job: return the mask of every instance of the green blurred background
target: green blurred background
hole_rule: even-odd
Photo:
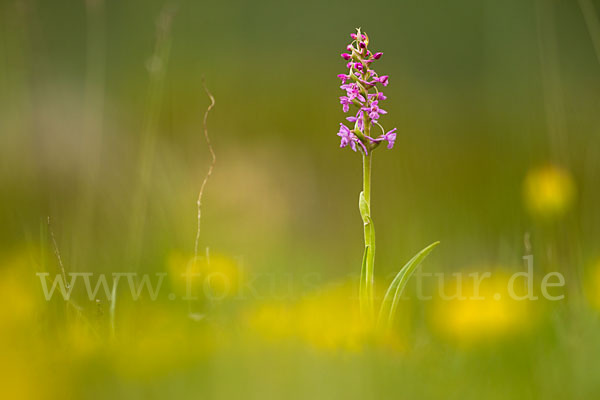
[[[6,359],[1,374],[6,398],[178,398],[205,396],[212,398],[597,398],[600,394],[600,320],[599,180],[600,176],[600,2],[589,0],[325,1],[204,1],[4,0],[0,5],[0,241],[2,344]],[[374,153],[372,212],[378,234],[377,272],[383,287],[408,258],[431,241],[443,242],[423,267],[430,272],[492,271],[495,277],[523,270],[523,255],[534,254],[537,281],[548,271],[560,271],[566,277],[565,299],[557,302],[460,304],[438,300],[416,302],[412,282],[392,343],[373,343],[354,333],[353,295],[362,253],[362,230],[357,205],[361,182],[361,156],[339,146],[336,130],[342,118],[338,73],[345,72],[341,54],[354,28],[361,26],[370,36],[372,49],[385,52],[376,69],[390,76],[383,126],[399,128],[396,148]],[[113,332],[108,298],[91,301],[75,289],[72,301],[44,301],[37,272],[60,273],[52,235],[67,272],[169,273],[158,301],[117,301]],[[211,160],[201,122],[209,102],[202,79],[217,100],[207,125],[218,160],[203,199],[200,247],[212,256],[202,267],[251,284],[259,293],[191,304],[166,298],[194,251],[197,194]]]

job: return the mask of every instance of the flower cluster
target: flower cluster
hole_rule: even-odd
[[[368,49],[369,37],[358,28],[356,34],[351,34],[352,41],[347,47],[347,52],[340,55],[347,61],[348,74],[341,74],[337,76],[342,81],[341,89],[345,90],[346,95],[340,97],[340,102],[345,113],[349,112],[352,106],[356,108],[356,115],[345,118],[355,126],[351,129],[341,122],[338,135],[341,139],[341,147],[349,146],[355,151],[359,148],[366,154],[384,141],[388,143],[387,148],[392,149],[396,138],[396,128],[386,132],[379,123],[379,118],[388,112],[378,106],[381,101],[385,100],[386,96],[379,90],[378,85],[388,86],[388,75],[379,76],[371,67],[372,63],[381,58],[383,53],[379,52],[373,53]],[[373,139],[370,133],[375,124],[381,131],[381,135]]]

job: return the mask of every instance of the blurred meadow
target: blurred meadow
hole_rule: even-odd
[[[600,0],[474,0],[328,1],[2,0],[0,12],[0,394],[5,399],[311,398],[490,399],[598,399],[600,390]],[[372,214],[377,228],[376,292],[380,295],[403,264],[428,242],[442,242],[422,265],[420,274],[439,274],[410,281],[391,332],[374,336],[357,315],[357,284],[362,254],[362,223],[357,205],[361,182],[360,155],[340,148],[336,132],[342,119],[338,75],[346,63],[339,57],[356,26],[369,33],[372,48],[385,52],[377,68],[389,77],[386,125],[399,128],[396,147],[373,156]],[[57,293],[46,301],[42,283],[74,273],[87,274],[94,288],[100,274],[106,274],[109,285],[90,300],[80,274],[67,301]],[[504,294],[511,275],[526,270],[525,256],[533,256],[535,300],[517,301]],[[217,159],[203,196],[198,258],[193,261],[197,222],[197,196],[212,159],[203,132],[203,116],[211,102],[202,80],[217,102],[208,115],[208,131]],[[153,286],[164,277],[155,298],[145,289],[136,300],[126,285],[147,273]],[[559,301],[540,296],[540,283],[548,272],[561,272],[566,286],[548,289]],[[457,274],[492,273],[478,290]],[[459,286],[466,296],[481,293],[485,301],[447,297]],[[189,288],[181,274],[191,271],[199,276]],[[123,275],[118,288],[111,284],[114,273],[139,275]],[[190,288],[197,298],[185,299]]]

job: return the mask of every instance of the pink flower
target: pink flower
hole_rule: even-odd
[[[351,116],[346,118],[346,120],[348,120],[350,122],[356,123],[357,128],[361,131],[364,131],[363,114],[360,110],[359,111],[356,116]]]
[[[340,74],[336,76],[341,79],[342,83],[345,84],[348,79],[349,79],[351,78],[347,75],[343,74]]]
[[[340,99],[340,103],[343,107],[343,112],[348,112],[349,110],[350,105],[354,104],[353,103],[351,98],[345,96],[341,96]]]
[[[384,140],[388,142],[388,146],[387,147],[388,149],[392,149],[394,145],[396,139],[396,135],[395,130],[396,132],[397,128],[394,128],[386,133],[382,136]]]
[[[373,121],[377,121],[379,118],[381,113],[382,114],[387,114],[387,111],[384,110],[379,108],[378,104],[378,100],[374,100],[370,102],[370,106],[368,107],[363,107],[362,109],[363,111],[367,111],[369,116]]]
[[[388,76],[386,75],[383,76],[374,78],[374,80],[382,84],[384,87],[388,85]]]
[[[341,139],[340,148],[346,147],[349,143],[353,151],[356,151],[356,140],[358,139],[344,124],[340,123],[340,128],[338,133],[337,134]]]
[[[360,92],[359,86],[355,83],[351,83],[349,84],[344,84],[340,86],[340,88],[346,90],[347,96],[350,100],[355,99],[355,98],[364,103],[366,101],[365,99]]]

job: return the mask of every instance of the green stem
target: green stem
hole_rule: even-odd
[[[375,235],[373,222],[370,213],[371,171],[371,165],[372,155],[363,154],[363,190],[361,198],[360,210],[364,225],[364,233],[365,251],[363,259],[363,265],[361,273],[361,282],[359,295],[361,307],[361,312],[364,318],[370,321],[374,316],[374,267],[375,245]]]
[[[363,154],[363,191],[365,199],[368,205],[370,205],[370,197],[371,175],[371,162],[372,156]]]

